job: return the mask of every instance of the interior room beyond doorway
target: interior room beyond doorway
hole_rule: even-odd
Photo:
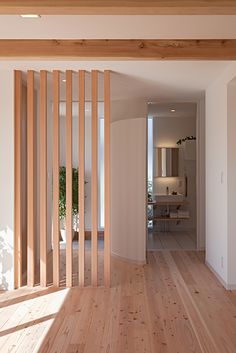
[[[193,250],[197,248],[196,227],[196,121],[197,105],[194,103],[175,103],[161,104],[149,103],[148,134],[148,221],[147,250]]]

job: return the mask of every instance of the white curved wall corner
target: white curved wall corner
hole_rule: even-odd
[[[146,263],[146,118],[135,118],[117,121],[111,123],[111,248],[112,254],[124,259],[134,262],[141,263]]]
[[[147,108],[147,103],[146,99],[138,98],[134,99],[126,98],[128,99],[112,100],[111,109],[111,122],[122,120],[141,118],[142,118],[146,117],[148,113]]]

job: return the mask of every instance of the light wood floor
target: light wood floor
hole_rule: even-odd
[[[149,231],[148,235],[147,244],[147,248],[149,251],[160,250],[195,250],[196,248],[196,235],[195,233],[190,231],[176,232],[173,231],[169,232],[159,232],[161,231],[155,232]]]
[[[0,295],[0,353],[12,352],[69,353],[197,353],[236,353],[236,293],[226,292],[209,270],[204,264],[203,253],[188,251],[182,251],[170,252],[148,252],[148,264],[144,266],[133,265],[112,259],[112,289],[100,288],[96,289],[90,288],[81,289],[77,288],[56,290],[52,288],[44,289],[36,288],[32,289],[24,288],[11,292],[7,292]]]

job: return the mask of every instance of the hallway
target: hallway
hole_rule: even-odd
[[[15,291],[0,294],[0,352],[30,352],[53,353],[57,352],[110,353],[133,352],[142,353],[146,352],[187,353],[193,352],[208,353],[234,353],[236,342],[236,293],[226,292],[203,262],[204,253],[189,251],[180,251],[170,252],[148,252],[148,264],[144,266],[138,266],[112,259],[112,289],[96,288],[73,289],[61,288],[57,290],[51,287],[44,289],[37,287],[31,289],[25,287]]]

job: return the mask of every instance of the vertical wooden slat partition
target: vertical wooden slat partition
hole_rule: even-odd
[[[104,74],[104,169],[105,167],[104,173],[105,193],[104,197],[105,201],[105,214],[104,237],[104,285],[108,288],[110,285],[110,71],[105,69]]]
[[[53,73],[53,286],[59,286],[60,282],[60,258],[59,235],[60,230],[59,213],[59,177],[60,155],[60,128],[59,113],[60,91],[60,72],[56,69]]]
[[[15,168],[14,183],[15,187],[14,194],[14,232],[15,236],[14,240],[14,255],[15,259],[14,264],[14,287],[17,288],[22,286],[22,207],[21,178],[21,136],[22,130],[21,126],[22,122],[22,76],[21,71],[15,70],[14,75],[15,87],[14,100],[15,98],[14,107],[15,122],[14,133],[15,142],[14,159],[15,163],[14,170]]]
[[[27,73],[27,181],[28,179],[27,188],[27,282],[28,286],[35,286],[35,191],[36,193],[35,186],[35,127],[34,104],[34,71],[30,70]]]
[[[79,254],[78,252],[79,260],[79,270],[78,268],[79,277],[78,281],[80,286],[84,286],[84,282],[85,256],[85,210],[84,206],[85,192],[85,71],[80,69],[78,78],[79,80],[78,86],[79,92],[79,153],[79,238]]]
[[[98,71],[93,69],[92,74],[92,184],[91,188],[92,206],[92,229],[91,242],[92,240],[91,249],[92,249],[91,254],[91,280],[93,286],[97,286],[98,281],[97,277],[98,277],[97,269],[98,265],[98,208],[98,123],[97,118],[98,120]]]
[[[72,247],[72,71],[67,69],[66,74],[66,286],[71,288],[72,284],[72,254],[73,256]]]
[[[27,163],[27,286],[34,286],[36,281],[35,275],[37,266],[36,249],[38,242],[35,236],[39,234],[40,253],[40,285],[44,287],[48,285],[47,270],[47,232],[49,211],[48,206],[48,192],[47,183],[48,175],[47,156],[48,152],[47,139],[47,120],[51,117],[47,110],[48,94],[48,71],[40,70],[39,102],[35,99],[39,85],[35,82],[35,72],[30,69],[27,73],[27,153],[26,157]],[[22,167],[22,155],[23,151],[22,144],[22,123],[23,115],[22,75],[21,71],[15,71],[15,208],[14,212],[15,226],[15,288],[22,286],[22,224],[23,206],[22,184],[25,168]],[[52,217],[53,231],[52,235],[53,261],[53,286],[60,286],[60,220],[59,216],[60,176],[60,75],[59,70],[54,70],[52,84],[53,100],[53,128],[52,137],[53,159],[52,163],[53,179],[52,197],[53,201]],[[66,70],[66,127],[65,134],[66,156],[66,286],[70,288],[73,284],[73,241],[72,237],[73,223],[73,193],[72,136],[73,76],[72,70]],[[92,146],[91,197],[92,228],[91,239],[91,286],[98,287],[98,166],[99,162],[98,157],[98,70],[91,70],[91,102],[92,110],[91,119],[92,125],[91,142]],[[86,136],[85,125],[85,91],[85,71],[80,69],[77,73],[78,81],[78,103],[79,107],[78,128],[78,149],[79,189],[78,200],[79,204],[78,269],[78,283],[81,287],[85,286],[85,140]],[[105,287],[110,287],[110,73],[107,69],[104,73],[104,178],[105,203],[104,207],[105,211],[104,228],[104,283]],[[39,140],[36,127],[37,117],[36,103],[39,103]],[[39,197],[39,216],[37,213],[37,197]],[[36,226],[39,217],[39,232]],[[36,173],[39,166],[39,178]],[[39,154],[39,165],[36,162]]]
[[[40,285],[45,287],[47,284],[47,212],[47,150],[47,72],[43,70],[40,73],[40,178],[39,182],[40,186],[40,233]]]

